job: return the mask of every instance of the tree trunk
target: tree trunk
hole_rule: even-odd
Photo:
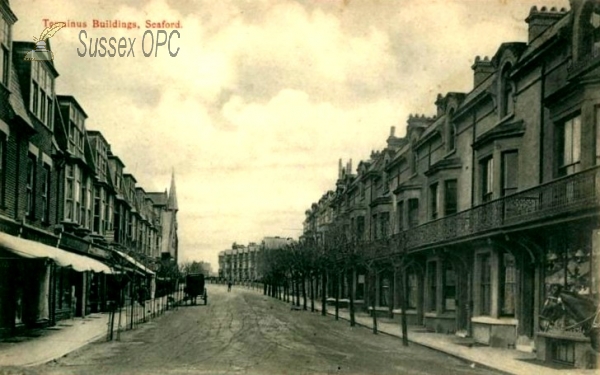
[[[376,295],[377,291],[376,286],[376,282],[377,276],[376,272],[372,272],[372,284],[370,288],[372,290],[371,297],[372,310],[371,311],[373,319],[373,332],[374,334],[378,334],[377,320],[376,301]]]
[[[303,310],[307,310],[307,302],[306,283],[306,277],[304,273],[302,275],[302,285],[303,303]]]
[[[321,284],[322,292],[322,297],[321,295],[322,302],[321,315],[326,316],[327,312],[326,303],[326,294],[327,275],[326,271],[322,271],[322,280]]]
[[[299,307],[300,305],[300,277],[297,275],[295,279],[296,297],[296,306]]]
[[[341,272],[338,271],[337,274],[336,286],[337,286],[336,290],[335,303],[335,320],[339,320],[339,303],[341,291]]]
[[[355,318],[354,303],[356,295],[356,269],[354,266],[349,276],[353,279],[349,282],[350,287],[349,302],[350,325],[351,327],[355,326]]]
[[[310,275],[309,284],[310,289],[311,307],[311,312],[314,312],[315,310],[315,306],[314,301],[315,303],[314,279],[314,275],[312,274]]]
[[[393,319],[394,300],[394,296],[397,291],[396,289],[397,285],[396,281],[397,277],[397,276],[395,269],[391,275],[390,286],[389,286],[387,299],[388,301],[388,317],[389,319]],[[388,273],[388,277],[390,276]]]
[[[265,281],[265,283],[263,283],[263,295],[267,296],[268,294],[268,285]]]
[[[401,311],[402,309],[401,318],[402,342],[403,346],[408,346],[409,344],[408,340],[407,325],[407,319],[406,312],[408,304],[407,298],[408,296],[408,275],[406,271],[402,271],[401,278],[401,288],[402,292],[401,305]]]

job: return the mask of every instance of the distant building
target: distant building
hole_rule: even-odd
[[[275,236],[273,237],[264,237],[260,244],[252,242],[246,246],[234,244],[231,249],[224,250],[219,253],[219,266],[218,277],[225,280],[230,280],[234,282],[253,282],[261,280],[262,276],[260,269],[260,255],[263,250],[267,249],[279,249],[292,242],[292,238]]]

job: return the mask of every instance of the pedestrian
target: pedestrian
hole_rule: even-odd
[[[230,292],[232,287],[232,283],[230,280],[228,283],[228,292]]]

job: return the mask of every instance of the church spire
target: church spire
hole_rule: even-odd
[[[176,192],[174,170],[173,168],[172,175],[171,184],[169,192],[167,208],[170,210],[178,211],[178,207],[176,193]]]

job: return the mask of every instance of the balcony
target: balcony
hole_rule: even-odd
[[[510,195],[434,221],[429,222],[407,231],[400,235],[404,237],[407,250],[414,251],[436,244],[442,244],[480,235],[490,234],[503,230],[509,230],[568,217],[576,217],[576,214],[597,213],[600,206],[600,167],[595,167],[585,171],[558,179],[542,185]]]

